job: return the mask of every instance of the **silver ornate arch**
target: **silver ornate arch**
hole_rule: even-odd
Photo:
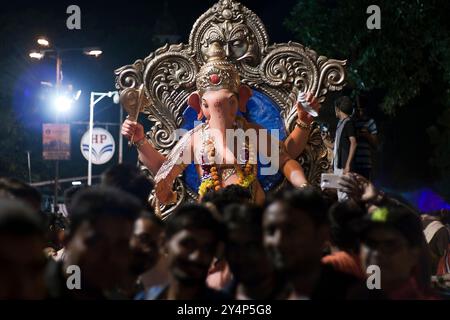
[[[188,44],[166,45],[151,53],[148,57],[115,70],[117,87],[125,101],[129,92],[128,88],[137,89],[143,84],[146,104],[139,107],[154,125],[147,134],[148,140],[163,154],[167,154],[176,142],[172,132],[182,124],[182,114],[186,105],[187,98],[195,89],[195,77],[200,67],[205,61],[204,53],[210,44],[218,41],[224,48],[228,58],[235,63],[243,83],[266,94],[279,106],[288,133],[292,131],[296,118],[296,109],[293,103],[293,98],[298,90],[313,92],[323,102],[328,91],[341,90],[345,84],[345,61],[331,59],[318,55],[315,51],[295,42],[270,45],[268,36],[263,23],[258,16],[241,4],[233,0],[220,0],[196,20],[191,31]],[[310,182],[318,184],[320,180],[320,173],[330,171],[329,151],[323,142],[317,124],[311,131],[307,147],[299,159]],[[178,204],[169,208],[161,208],[162,216],[166,217],[183,201],[195,199],[197,195],[184,185],[183,179],[177,179],[175,187],[180,194]]]

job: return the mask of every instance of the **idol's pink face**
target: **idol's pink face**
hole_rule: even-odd
[[[227,89],[221,89],[214,91],[209,91],[205,92],[201,98],[201,109],[204,115],[208,120],[212,120],[214,122],[220,122],[228,124],[233,123],[236,117],[239,105],[238,95],[235,93]]]
[[[212,121],[212,123],[219,123],[230,124],[234,122],[238,110],[245,112],[247,103],[252,94],[251,89],[245,85],[241,85],[237,93],[227,89],[209,90],[200,95],[198,91],[191,94],[188,100],[188,104],[198,112],[198,119],[200,120],[205,117],[208,120]]]

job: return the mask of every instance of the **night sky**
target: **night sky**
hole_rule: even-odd
[[[36,40],[39,35],[45,35],[53,45],[63,48],[101,47],[103,54],[100,58],[87,57],[79,52],[68,52],[63,55],[63,85],[71,84],[75,90],[82,90],[82,94],[68,115],[59,121],[89,121],[89,91],[100,92],[114,90],[114,69],[145,57],[157,48],[152,41],[158,20],[166,6],[172,18],[170,25],[177,30],[181,42],[187,42],[191,28],[197,18],[217,1],[212,0],[192,1],[168,0],[166,1],[127,1],[120,5],[116,2],[106,1],[41,1],[37,2],[25,1],[10,2],[3,4],[0,12],[0,47],[7,70],[2,70],[1,85],[9,93],[16,114],[26,129],[34,133],[36,140],[26,142],[22,149],[31,151],[32,162],[38,163],[41,159],[41,148],[40,144],[41,128],[43,122],[52,122],[56,119],[50,103],[51,90],[41,85],[41,81],[55,83],[55,59],[46,58],[40,61],[34,61],[28,57],[29,52],[36,47]],[[296,2],[295,0],[284,0],[282,6],[274,6],[273,1],[244,1],[242,3],[259,15],[265,24],[272,42],[284,42],[292,40],[292,35],[283,27],[283,22]],[[72,125],[72,157],[70,162],[61,162],[61,177],[85,175],[87,164],[79,150],[79,139],[88,126]],[[113,104],[111,100],[106,98],[96,105],[94,120],[104,122],[119,122],[119,106]],[[66,25],[67,14],[66,8],[74,3],[81,8],[81,30],[67,30]],[[124,147],[124,161],[132,163],[136,161],[136,150]],[[110,164],[94,167],[94,174],[99,174]],[[115,138],[119,137],[118,127],[108,127]],[[47,179],[53,179],[53,171],[40,173]]]

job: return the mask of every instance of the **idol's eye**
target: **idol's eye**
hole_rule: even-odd
[[[233,46],[240,46],[242,42],[241,40],[234,40],[232,43]]]
[[[203,101],[202,104],[203,109],[204,108],[208,108],[208,107],[207,103]]]

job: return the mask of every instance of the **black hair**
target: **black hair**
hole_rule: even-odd
[[[151,212],[146,210],[142,212],[141,213],[138,218],[142,219],[146,219],[150,221],[156,225],[162,228],[166,225],[165,224],[164,221],[155,215],[154,212]]]
[[[280,201],[286,205],[289,209],[302,211],[304,213],[311,219],[316,226],[326,225],[328,221],[327,218],[327,213],[328,207],[327,202],[322,195],[320,191],[315,188],[310,186],[299,189],[287,189],[283,192],[276,195],[273,199],[275,201]]]
[[[251,204],[233,204],[226,207],[224,214],[223,220],[227,235],[232,229],[238,228],[242,228],[251,229],[255,233],[262,233],[262,219],[263,211],[261,207]]]
[[[216,208],[220,214],[223,214],[226,207],[231,204],[235,203],[239,204],[240,203],[252,201],[252,197],[250,192],[248,189],[238,185],[233,184],[226,187],[217,191],[208,192],[202,199],[202,203],[211,202]]]
[[[40,193],[37,189],[18,179],[5,177],[0,177],[0,190],[4,191],[8,194],[10,194],[16,198],[26,202],[33,201],[40,204],[42,200],[42,197]]]
[[[154,183],[148,178],[135,166],[129,165],[131,164],[121,163],[113,166],[104,171],[101,180],[101,184],[105,186],[115,187],[131,194],[139,199],[143,205],[148,206],[148,198],[154,187]]]
[[[103,218],[112,217],[119,217],[134,221],[139,215],[142,209],[142,206],[136,198],[116,188],[101,186],[96,186],[81,191],[77,193],[72,202],[70,209],[71,214],[70,219],[70,231],[69,235],[73,235],[74,233],[83,222],[87,221],[91,223],[94,223]]]
[[[64,203],[65,205],[67,210],[68,210],[74,197],[78,192],[88,188],[88,187],[84,185],[80,185],[78,186],[73,186],[69,188],[64,191]],[[68,211],[69,215],[71,214]]]
[[[425,238],[421,221],[418,212],[412,209],[400,204],[401,205],[388,205],[387,208],[391,214],[395,214],[401,216],[398,220],[396,224],[396,229],[401,232],[408,241],[411,247],[419,247],[422,245]]]
[[[426,214],[437,218],[444,224],[450,225],[450,210],[448,209],[441,209],[439,210],[435,210],[424,213]]]
[[[329,210],[328,215],[330,226],[331,240],[334,245],[343,250],[351,250],[357,253],[359,245],[359,235],[352,227],[352,223],[358,219],[361,219],[365,215],[365,211],[361,207],[350,201],[346,201],[344,202],[338,202],[331,206]]]
[[[47,212],[45,212],[45,220],[46,224],[49,229],[67,229],[69,225],[68,219],[61,213]]]
[[[44,237],[44,226],[40,218],[30,207],[19,201],[14,199],[0,199],[0,234],[5,235],[3,234],[22,236],[26,236],[35,235]]]
[[[445,224],[450,225],[450,209],[442,209],[441,208],[440,213],[441,222]]]
[[[335,104],[334,102],[335,107],[344,113],[349,116],[353,113],[353,105],[351,99],[347,96],[342,96],[335,100]]]
[[[217,219],[209,209],[199,204],[186,204],[181,206],[170,216],[165,220],[166,226],[166,238],[169,239],[181,230],[190,229],[203,229],[211,231],[216,237],[218,242],[224,239],[224,231],[222,222]]]
[[[369,230],[373,228],[388,228],[393,229],[402,234],[402,235],[408,242],[411,247],[421,247],[425,240],[422,224],[419,216],[417,212],[400,203],[401,204],[388,204],[380,208],[380,210],[384,210],[387,214],[386,218],[380,220],[373,220],[374,213],[367,215],[362,219],[361,218],[362,223],[357,229],[359,232],[363,241],[366,239]]]

